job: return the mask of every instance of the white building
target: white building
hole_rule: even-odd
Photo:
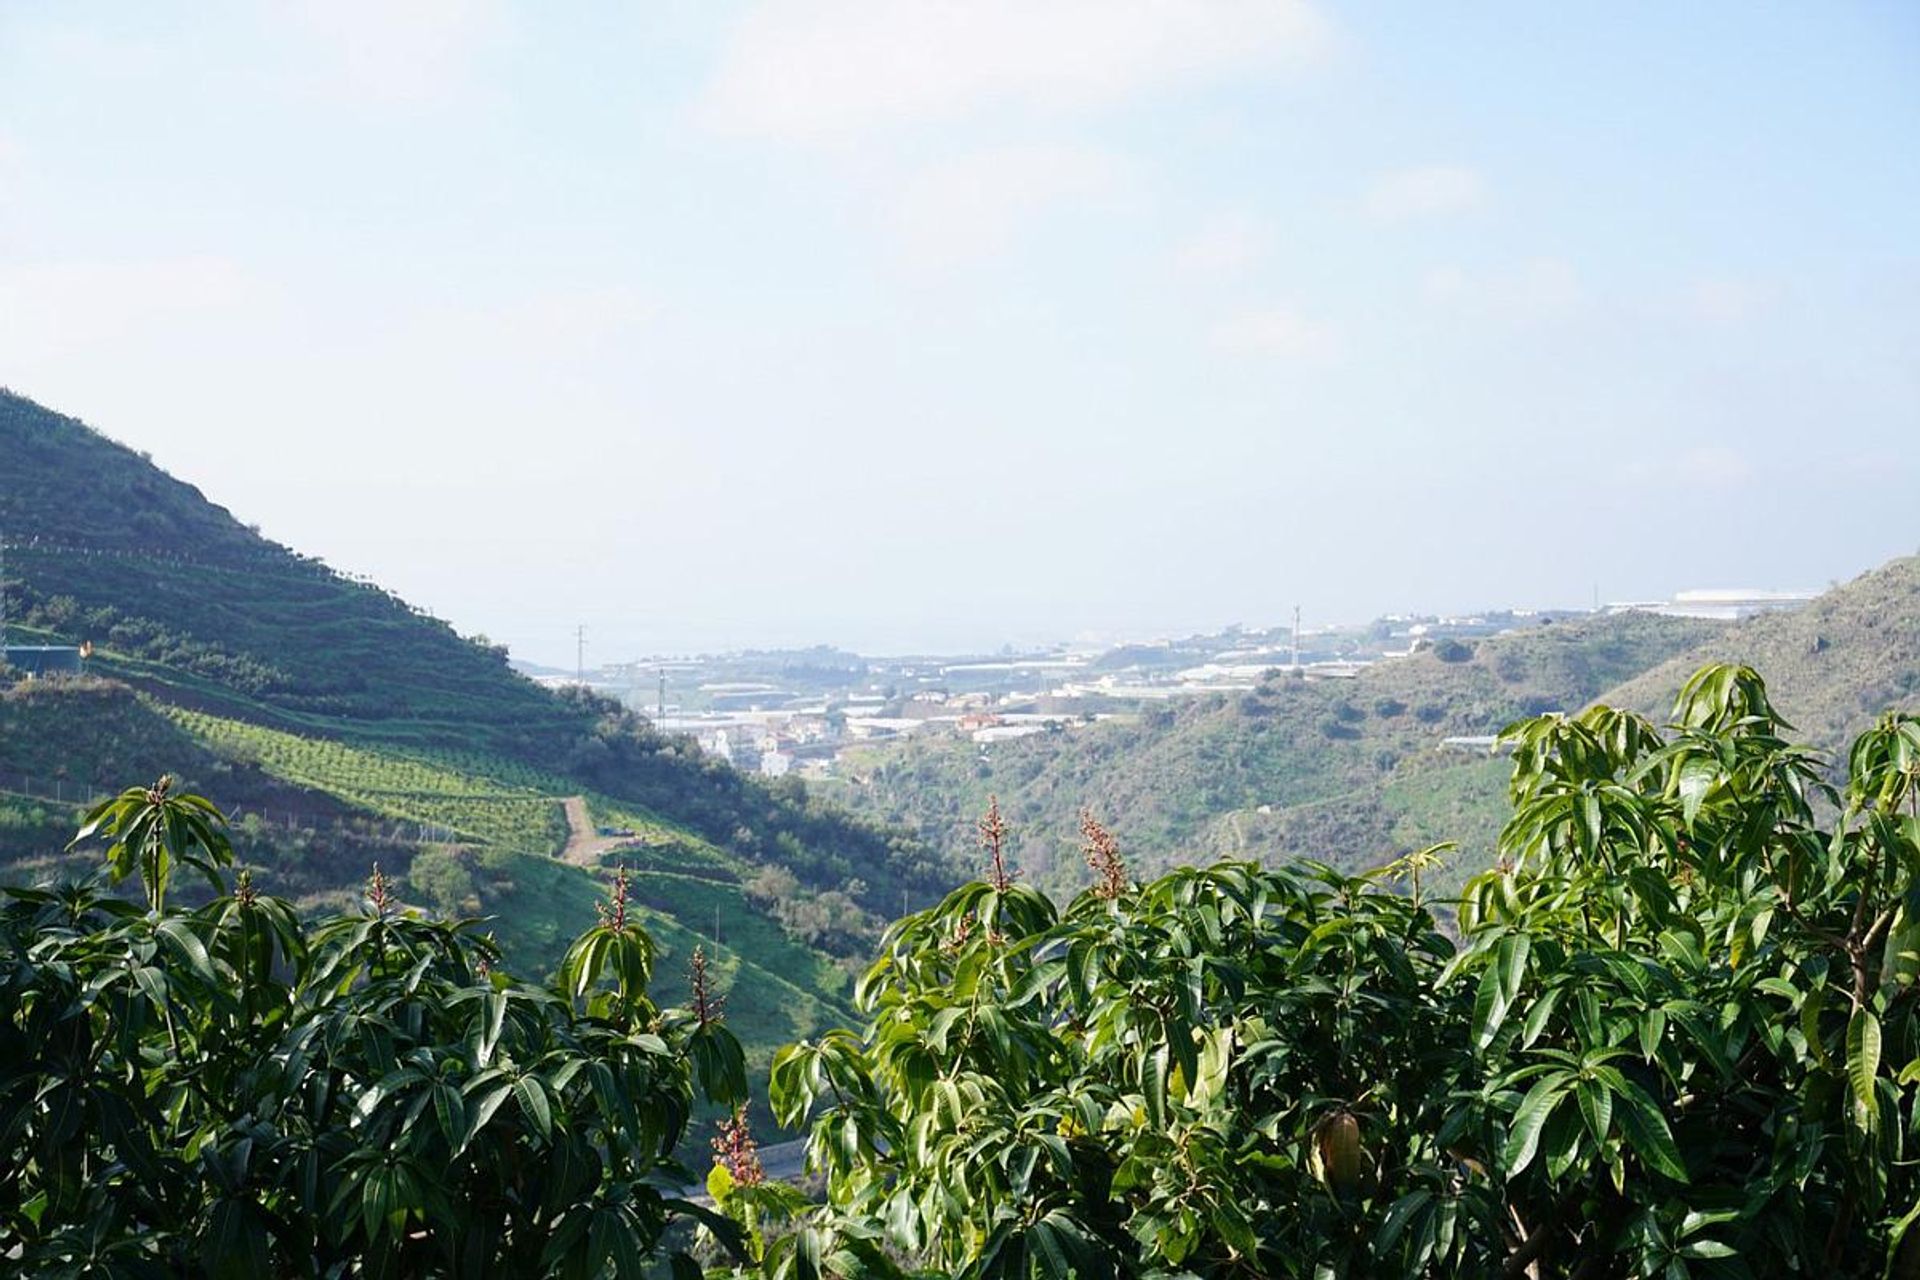
[[[1607,606],[1608,613],[1639,611],[1663,616],[1722,621],[1738,621],[1758,614],[1799,608],[1816,598],[1818,592],[1739,589],[1697,589],[1678,592],[1671,601],[1618,603]]]
[[[996,725],[977,729],[970,734],[972,742],[985,744],[1016,739],[1043,733],[1047,731],[1048,725],[1044,723],[1021,723]]]

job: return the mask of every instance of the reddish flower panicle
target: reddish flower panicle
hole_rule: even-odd
[[[1095,874],[1095,893],[1106,900],[1116,899],[1125,891],[1128,882],[1125,865],[1116,839],[1093,815],[1090,809],[1082,809],[1080,826],[1084,842],[1082,848],[1086,863]]]
[[[977,824],[980,842],[989,855],[989,882],[996,891],[1004,892],[1012,882],[1004,858],[1004,844],[1008,829],[998,805],[997,796],[990,796],[987,813]]]
[[[763,1183],[766,1177],[747,1118],[746,1108],[742,1106],[728,1119],[719,1123],[720,1135],[710,1141],[717,1162],[726,1169],[737,1185],[754,1186]]]
[[[700,1026],[704,1027],[723,1021],[725,997],[712,991],[709,980],[709,965],[702,946],[696,946],[691,958],[692,1010]]]
[[[383,917],[391,913],[396,901],[392,892],[392,881],[381,871],[379,863],[374,862],[367,886],[367,899],[376,915]]]
[[[596,908],[602,925],[616,931],[623,931],[627,926],[628,872],[623,864],[617,871],[608,903],[596,903]]]

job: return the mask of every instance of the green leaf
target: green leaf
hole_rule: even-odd
[[[1677,1181],[1686,1182],[1690,1179],[1665,1118],[1658,1106],[1647,1092],[1611,1066],[1594,1067],[1594,1076],[1603,1082],[1621,1105],[1618,1110],[1621,1127],[1629,1145],[1649,1167]]]
[[[1523,982],[1531,947],[1531,940],[1526,934],[1512,934],[1502,940],[1498,953],[1498,959],[1505,1000],[1509,1006],[1517,999]]]
[[[178,918],[168,918],[160,921],[155,927],[156,933],[184,958],[195,975],[208,983],[216,983],[217,977],[205,945],[184,921]]]
[[[513,1087],[520,1109],[543,1139],[550,1138],[552,1129],[552,1117],[546,1093],[538,1080],[530,1075],[517,1080]]]
[[[1155,1126],[1165,1126],[1167,1112],[1167,1087],[1170,1070],[1170,1049],[1164,1042],[1157,1047],[1144,1065],[1144,1084],[1149,1118]]]
[[[1864,1132],[1872,1132],[1877,1125],[1879,1101],[1875,1090],[1882,1048],[1882,1035],[1879,1021],[1871,1009],[1861,1005],[1854,1013],[1847,1030],[1847,1069],[1849,1082],[1853,1095],[1853,1114],[1856,1126]]]
[[[489,1063],[503,1030],[508,1004],[508,994],[504,991],[496,991],[484,996],[484,1022],[478,1049],[477,1060],[482,1067]]]
[[[1817,987],[1807,994],[1800,1011],[1800,1026],[1809,1051],[1822,1066],[1831,1066],[1831,1061],[1822,1037],[1819,1022],[1827,992],[1824,987]]]
[[[1472,1042],[1476,1050],[1485,1050],[1493,1041],[1505,1016],[1508,1004],[1500,968],[1497,964],[1490,964],[1484,971],[1477,987],[1470,1029]]]
[[[1662,1009],[1654,1009],[1647,1012],[1637,1028],[1637,1037],[1642,1057],[1649,1061],[1653,1059],[1665,1034],[1667,1025],[1667,1015]]]
[[[458,1148],[466,1132],[467,1116],[464,1096],[457,1087],[447,1082],[433,1086],[432,1095],[437,1119],[442,1133],[450,1147]]]
[[[482,1099],[478,1105],[472,1110],[466,1137],[461,1146],[462,1151],[486,1127],[500,1107],[513,1092],[513,1086],[509,1084],[502,1084]]]
[[[1575,1088],[1581,1113],[1596,1144],[1604,1144],[1610,1132],[1613,1106],[1612,1095],[1596,1081],[1582,1079]]]
[[[1695,756],[1688,759],[1681,766],[1678,779],[1678,789],[1683,807],[1683,818],[1687,825],[1692,827],[1707,795],[1717,778],[1718,770],[1712,760]]]
[[[1541,1133],[1559,1101],[1565,1096],[1568,1072],[1555,1072],[1538,1080],[1523,1099],[1510,1124],[1507,1138],[1502,1150],[1501,1159],[1509,1179],[1523,1172],[1532,1161],[1537,1150]]]
[[[1376,1249],[1383,1254],[1390,1252],[1414,1216],[1432,1200],[1434,1192],[1423,1188],[1406,1194],[1393,1204],[1382,1223],[1376,1239]]]
[[[1531,1005],[1522,1024],[1521,1043],[1523,1047],[1531,1047],[1544,1032],[1564,992],[1564,987],[1555,987]]]

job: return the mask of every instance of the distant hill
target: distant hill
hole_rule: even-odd
[[[940,859],[905,835],[822,804],[797,778],[766,783],[704,756],[691,741],[661,735],[617,705],[576,690],[554,693],[513,672],[502,650],[466,638],[390,593],[263,538],[193,488],[77,421],[0,391],[0,538],[6,542],[6,607],[16,642],[93,642],[87,680],[0,687],[0,854],[17,878],[73,869],[60,851],[82,799],[170,772],[240,815],[236,841],[267,889],[314,903],[352,897],[375,861],[403,881],[407,898],[438,909],[491,915],[517,966],[542,972],[592,916],[603,863],[626,863],[663,943],[662,992],[671,999],[694,941],[704,939],[738,992],[729,1007],[757,1053],[845,1016],[848,975],[871,936],[903,903],[927,902],[951,881]],[[574,795],[595,827],[632,834],[606,838],[571,830],[562,801]],[[589,866],[557,859],[573,849]]]
[[[976,858],[971,820],[997,793],[1028,871],[1050,889],[1065,890],[1081,880],[1074,816],[1083,804],[1114,825],[1138,868],[1148,871],[1222,854],[1273,859],[1311,857],[1356,870],[1379,865],[1407,849],[1450,840],[1460,845],[1445,883],[1488,863],[1503,819],[1508,764],[1482,750],[1441,748],[1443,738],[1493,734],[1517,717],[1600,702],[1632,708],[1663,722],[1686,676],[1710,661],[1740,661],[1760,669],[1800,738],[1836,754],[1885,707],[1920,705],[1920,559],[1902,559],[1843,584],[1802,609],[1725,624],[1628,613],[1532,627],[1489,638],[1467,649],[1430,650],[1370,667],[1351,682],[1308,683],[1276,670],[1249,693],[1149,711],[1137,723],[1102,725],[982,747],[963,741],[919,741],[875,751],[847,793],[850,802],[892,821],[907,822],[958,858]]]
[[[1709,661],[1738,661],[1757,668],[1767,680],[1777,706],[1795,726],[1798,736],[1829,751],[1840,751],[1884,709],[1920,707],[1920,556],[1898,559],[1831,590],[1800,610],[1754,617],[1715,633],[1685,652],[1608,690],[1602,700],[1664,718],[1680,686],[1692,672]]]
[[[844,792],[849,802],[888,821],[906,823],[957,858],[975,859],[971,822],[994,793],[1014,826],[1022,862],[1039,881],[1058,890],[1078,883],[1077,812],[1085,804],[1115,827],[1141,871],[1224,852],[1269,857],[1304,855],[1347,864],[1382,861],[1430,816],[1439,819],[1479,805],[1474,791],[1456,798],[1429,776],[1472,760],[1438,750],[1442,737],[1493,733],[1520,715],[1582,705],[1607,688],[1704,640],[1715,624],[1645,615],[1622,615],[1535,626],[1448,651],[1430,650],[1367,668],[1354,681],[1306,681],[1281,668],[1244,695],[1206,697],[1145,712],[1137,722],[1103,724],[981,747],[962,739],[919,740],[875,752]]]

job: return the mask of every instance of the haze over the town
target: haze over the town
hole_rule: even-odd
[[[1920,465],[1920,10],[1906,4],[1348,7],[1263,0],[579,5],[313,3],[85,6],[15,0],[0,9],[0,384],[89,420],[291,545],[377,580],[531,659],[572,664],[574,624],[590,627],[597,660],[655,651],[828,641],[879,652],[1279,621],[1300,601],[1321,619],[1499,604],[1570,605],[1705,585],[1816,587],[1914,549]]]

